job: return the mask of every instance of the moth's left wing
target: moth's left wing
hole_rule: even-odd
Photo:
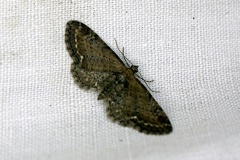
[[[110,71],[117,72],[122,71],[126,68],[124,64],[121,60],[107,44],[92,30],[89,27],[82,23],[77,21],[69,21],[67,24],[65,34],[65,39],[66,45],[70,55],[74,61],[80,63],[81,65],[80,67],[87,70],[91,71],[108,72],[112,72]]]

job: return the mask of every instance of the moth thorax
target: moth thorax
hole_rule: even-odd
[[[134,73],[138,72],[138,66],[132,65],[130,68],[133,72]]]

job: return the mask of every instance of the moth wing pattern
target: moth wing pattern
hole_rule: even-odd
[[[132,72],[130,68],[127,68],[121,60],[107,44],[95,33],[83,23],[76,21],[68,21],[65,33],[65,40],[67,49],[73,61],[71,67],[71,71],[75,81],[80,87],[102,89],[97,99],[105,99],[108,105],[107,110],[108,116],[115,121],[116,121],[125,126],[131,126],[141,132],[156,134],[166,134],[172,132],[172,127],[170,122],[164,111],[162,109],[152,96],[140,81],[134,77],[134,72]]]
[[[124,64],[121,60],[107,44],[95,33],[88,27],[84,24],[80,22],[76,21],[69,21],[67,24],[65,37],[66,45],[71,57],[75,60],[75,57],[79,62],[79,60],[83,60],[82,63],[83,67],[89,70],[110,71],[108,70],[114,71],[118,71],[125,68]],[[84,59],[81,58],[82,55]]]
[[[107,100],[108,100],[108,105],[107,112],[109,117],[113,120],[119,122],[120,125],[133,127],[141,132],[152,134],[169,134],[172,130],[172,126],[166,114],[153,97],[148,91],[135,77],[132,77],[126,81],[128,81],[128,88],[119,93],[114,96],[110,96]],[[116,87],[111,90],[115,90],[120,87]],[[125,94],[120,94],[123,92]],[[108,91],[111,93],[112,91]]]
[[[66,28],[65,35],[65,40],[67,49],[69,53],[73,60],[71,67],[71,71],[75,81],[80,87],[91,88],[98,88],[101,82],[109,76],[111,71],[117,71],[125,69],[125,67],[123,63],[110,47],[95,33],[88,27],[84,24],[80,22],[76,21],[69,21]]]

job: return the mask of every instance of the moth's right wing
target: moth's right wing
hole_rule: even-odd
[[[134,77],[132,76],[125,78],[125,83],[129,86],[126,88],[122,87],[121,81],[119,82],[107,92],[111,93],[107,99],[109,105],[107,109],[108,109],[108,115],[114,120],[125,126],[129,126],[134,128],[142,132],[153,134],[169,134],[172,130],[172,126],[166,114],[161,107],[156,101],[146,88]]]

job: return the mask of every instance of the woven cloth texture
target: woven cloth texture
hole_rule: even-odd
[[[240,20],[240,0],[223,1],[202,1],[198,0],[182,1],[168,1],[148,0],[144,1],[124,0],[97,0],[35,1],[8,1],[0,0],[0,160],[130,160],[235,160],[240,159]],[[80,89],[75,85],[70,72],[70,65],[72,61],[66,49],[64,37],[66,23],[70,20],[77,20],[83,22],[91,28],[121,57],[114,41],[115,37],[120,48],[124,47],[125,55],[134,64],[139,66],[139,70],[145,79],[155,81],[148,83],[152,90],[160,91],[160,93],[151,92],[154,97],[166,112],[173,125],[173,130],[171,134],[162,136],[146,135],[129,128],[122,127],[107,118],[105,103],[97,100],[98,92]]]

